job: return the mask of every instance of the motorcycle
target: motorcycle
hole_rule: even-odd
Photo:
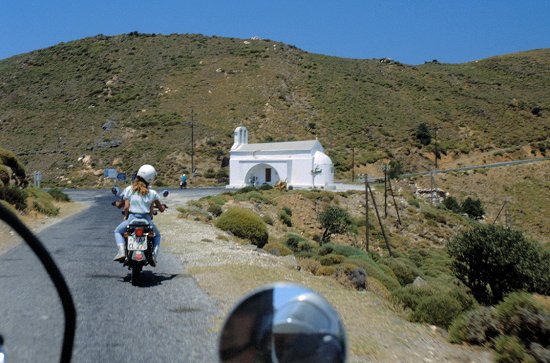
[[[122,263],[131,271],[131,282],[134,286],[139,284],[139,277],[144,266],[150,265],[155,267],[156,263],[153,259],[153,242],[155,235],[154,229],[152,223],[145,219],[133,219],[128,225],[124,234],[126,255],[126,259]],[[110,190],[118,199],[111,204],[120,208],[122,199],[120,195],[120,188],[114,187]],[[165,190],[160,194],[165,198],[169,195],[169,191]],[[154,209],[154,215],[157,215],[158,210]]]
[[[300,285],[285,283],[277,283],[259,288],[243,298],[232,310],[226,319],[219,337],[218,345],[219,359],[223,363],[242,362],[261,362],[284,363],[297,362],[344,363],[347,358],[347,341],[344,328],[338,313],[324,298],[314,291]],[[70,291],[63,275],[49,253],[40,241],[19,219],[13,212],[0,203],[0,218],[21,237],[41,262],[53,283],[62,305],[64,318],[64,329],[60,363],[71,362],[76,328],[76,308]],[[7,361],[3,343],[3,338],[0,334],[0,363]]]

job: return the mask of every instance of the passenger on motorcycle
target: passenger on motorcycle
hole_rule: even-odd
[[[161,237],[160,233],[155,224],[151,222],[154,206],[161,212],[165,212],[166,206],[160,203],[159,194],[154,190],[149,188],[150,184],[156,175],[156,171],[153,166],[146,164],[139,168],[136,178],[132,184],[131,188],[126,188],[123,195],[124,203],[125,220],[117,226],[114,232],[118,251],[113,261],[123,262],[126,258],[124,233],[129,222],[135,219],[144,219],[148,221],[152,224],[155,235],[153,242],[153,257],[149,264],[156,267],[156,260],[158,253]]]

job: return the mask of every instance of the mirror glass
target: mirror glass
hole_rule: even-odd
[[[307,288],[294,284],[280,283],[261,288],[244,298],[232,311],[226,320],[220,336],[219,353],[221,362],[346,362],[346,340],[344,328],[337,312],[321,295]]]

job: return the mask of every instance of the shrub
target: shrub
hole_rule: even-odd
[[[262,215],[261,217],[264,222],[269,225],[273,225],[274,221],[273,221],[272,217],[266,214],[267,215]]]
[[[334,252],[335,254],[342,255],[347,257],[355,255],[366,255],[366,252],[354,247],[347,245],[343,245],[328,243],[322,246],[319,250],[319,255],[326,255]]]
[[[518,337],[504,336],[500,336],[495,339],[495,349],[496,353],[495,360],[497,362],[507,363],[512,362],[526,362],[530,361],[527,359],[529,356],[517,338]]]
[[[284,212],[290,216],[292,216],[292,212],[291,208],[287,206],[283,206],[282,209]]]
[[[222,209],[218,204],[212,203],[208,205],[207,211],[210,213],[214,216],[217,217],[221,215],[223,211],[222,210]]]
[[[419,300],[415,310],[414,311],[411,316],[411,320],[415,322],[423,322],[432,324],[447,328],[458,314],[462,311],[462,307],[457,300],[450,296],[437,294],[438,295],[431,295]]]
[[[471,308],[475,302],[473,298],[467,294],[463,285],[454,283],[454,281],[446,279],[430,280],[430,284],[418,286],[411,284],[394,291],[394,297],[406,307],[412,310],[410,318],[414,321],[434,324],[447,328],[460,313]]]
[[[445,199],[443,203],[444,207],[456,213],[460,213],[462,212],[461,207],[457,200],[454,197],[450,196],[446,198]]]
[[[279,256],[284,256],[291,255],[292,251],[286,246],[280,243],[276,242],[269,242],[262,248],[266,251],[274,255]]]
[[[391,160],[389,164],[389,168],[388,177],[391,179],[395,179],[399,178],[400,175],[403,174],[403,166],[400,162],[395,160]]]
[[[250,240],[253,244],[261,248],[268,242],[268,234],[266,225],[260,217],[249,210],[244,208],[233,207],[220,215],[215,224],[219,228],[223,230],[229,231],[236,235],[236,236]]]
[[[53,197],[42,189],[32,188],[27,189],[30,204],[32,208],[40,213],[50,216],[55,216],[59,214],[59,209],[53,205]]]
[[[70,200],[69,196],[59,189],[58,188],[54,188],[49,190],[48,191],[48,192],[56,201],[69,202]]]
[[[485,211],[480,200],[478,199],[473,199],[469,197],[464,200],[462,204],[461,209],[462,212],[467,214],[470,218],[475,219],[480,219],[484,217]]]
[[[320,213],[318,217],[322,227],[324,230],[323,235],[321,239],[322,243],[329,242],[331,235],[336,234],[341,234],[347,232],[354,222],[348,212],[341,208],[336,206],[329,205],[324,211]]]
[[[370,256],[366,255],[354,255],[349,257],[344,260],[344,263],[352,263],[364,269],[368,276],[378,280],[385,286],[388,290],[393,291],[397,289],[401,286],[398,281],[393,274],[389,273],[381,268]]]
[[[261,192],[255,190],[244,193],[240,193],[235,195],[234,198],[236,201],[249,201],[264,202],[268,200],[263,196]]]
[[[506,334],[515,336],[527,347],[532,343],[537,343],[547,345],[550,343],[550,312],[547,310],[529,294],[525,293],[512,293],[503,300],[496,308],[496,315],[501,325],[503,330]]]
[[[329,254],[327,255],[322,257],[320,260],[321,265],[326,266],[334,265],[342,263],[345,259],[346,257],[341,255],[333,254]]]
[[[5,186],[0,186],[0,199],[4,200],[15,207],[16,209],[21,210],[25,210],[27,206],[26,202],[27,194],[23,189],[17,187]]]
[[[310,258],[299,259],[299,264],[302,270],[308,271],[316,275],[320,273],[319,272],[322,266],[321,266],[320,262],[314,259]]]
[[[417,127],[415,133],[415,138],[420,141],[421,144],[426,146],[430,144],[431,142],[431,134],[428,127],[426,123],[420,123]]]
[[[353,264],[343,264],[337,266],[335,272],[337,280],[358,290],[365,290],[367,287],[367,275],[364,269]]]
[[[290,215],[288,215],[283,209],[279,214],[279,218],[283,224],[284,224],[289,227],[293,226],[292,225],[292,221]]]
[[[487,343],[491,343],[492,339],[499,335],[499,326],[495,314],[495,309],[490,307],[481,306],[471,310],[467,311],[458,316],[452,323],[449,329],[449,342],[457,344],[464,342],[471,344],[482,345]]]
[[[388,258],[383,260],[382,263],[390,267],[400,283],[403,286],[413,282],[417,276],[423,275],[422,274],[419,269],[415,266],[413,262],[407,259],[402,257],[396,258]]]
[[[274,187],[269,184],[263,184],[258,188],[261,190],[269,190],[274,189],[272,188]]]
[[[407,201],[410,206],[413,206],[417,208],[420,208],[420,204],[418,200],[416,199],[411,199],[413,198],[407,200]]]
[[[525,238],[521,232],[495,225],[478,225],[471,230],[465,232],[449,241],[448,250],[452,259],[452,269],[457,278],[469,287],[477,301],[484,304],[493,304],[499,302],[508,293],[522,289],[531,290],[536,288],[541,277],[539,267],[542,255],[539,246]]]
[[[287,235],[285,243],[289,248],[295,252],[310,252],[314,250],[314,245],[308,240],[298,235],[292,233]]]

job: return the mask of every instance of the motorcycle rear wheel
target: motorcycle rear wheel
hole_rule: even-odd
[[[131,282],[135,287],[137,284],[138,286],[140,273],[142,269],[142,265],[140,264],[134,264],[131,269]]]

